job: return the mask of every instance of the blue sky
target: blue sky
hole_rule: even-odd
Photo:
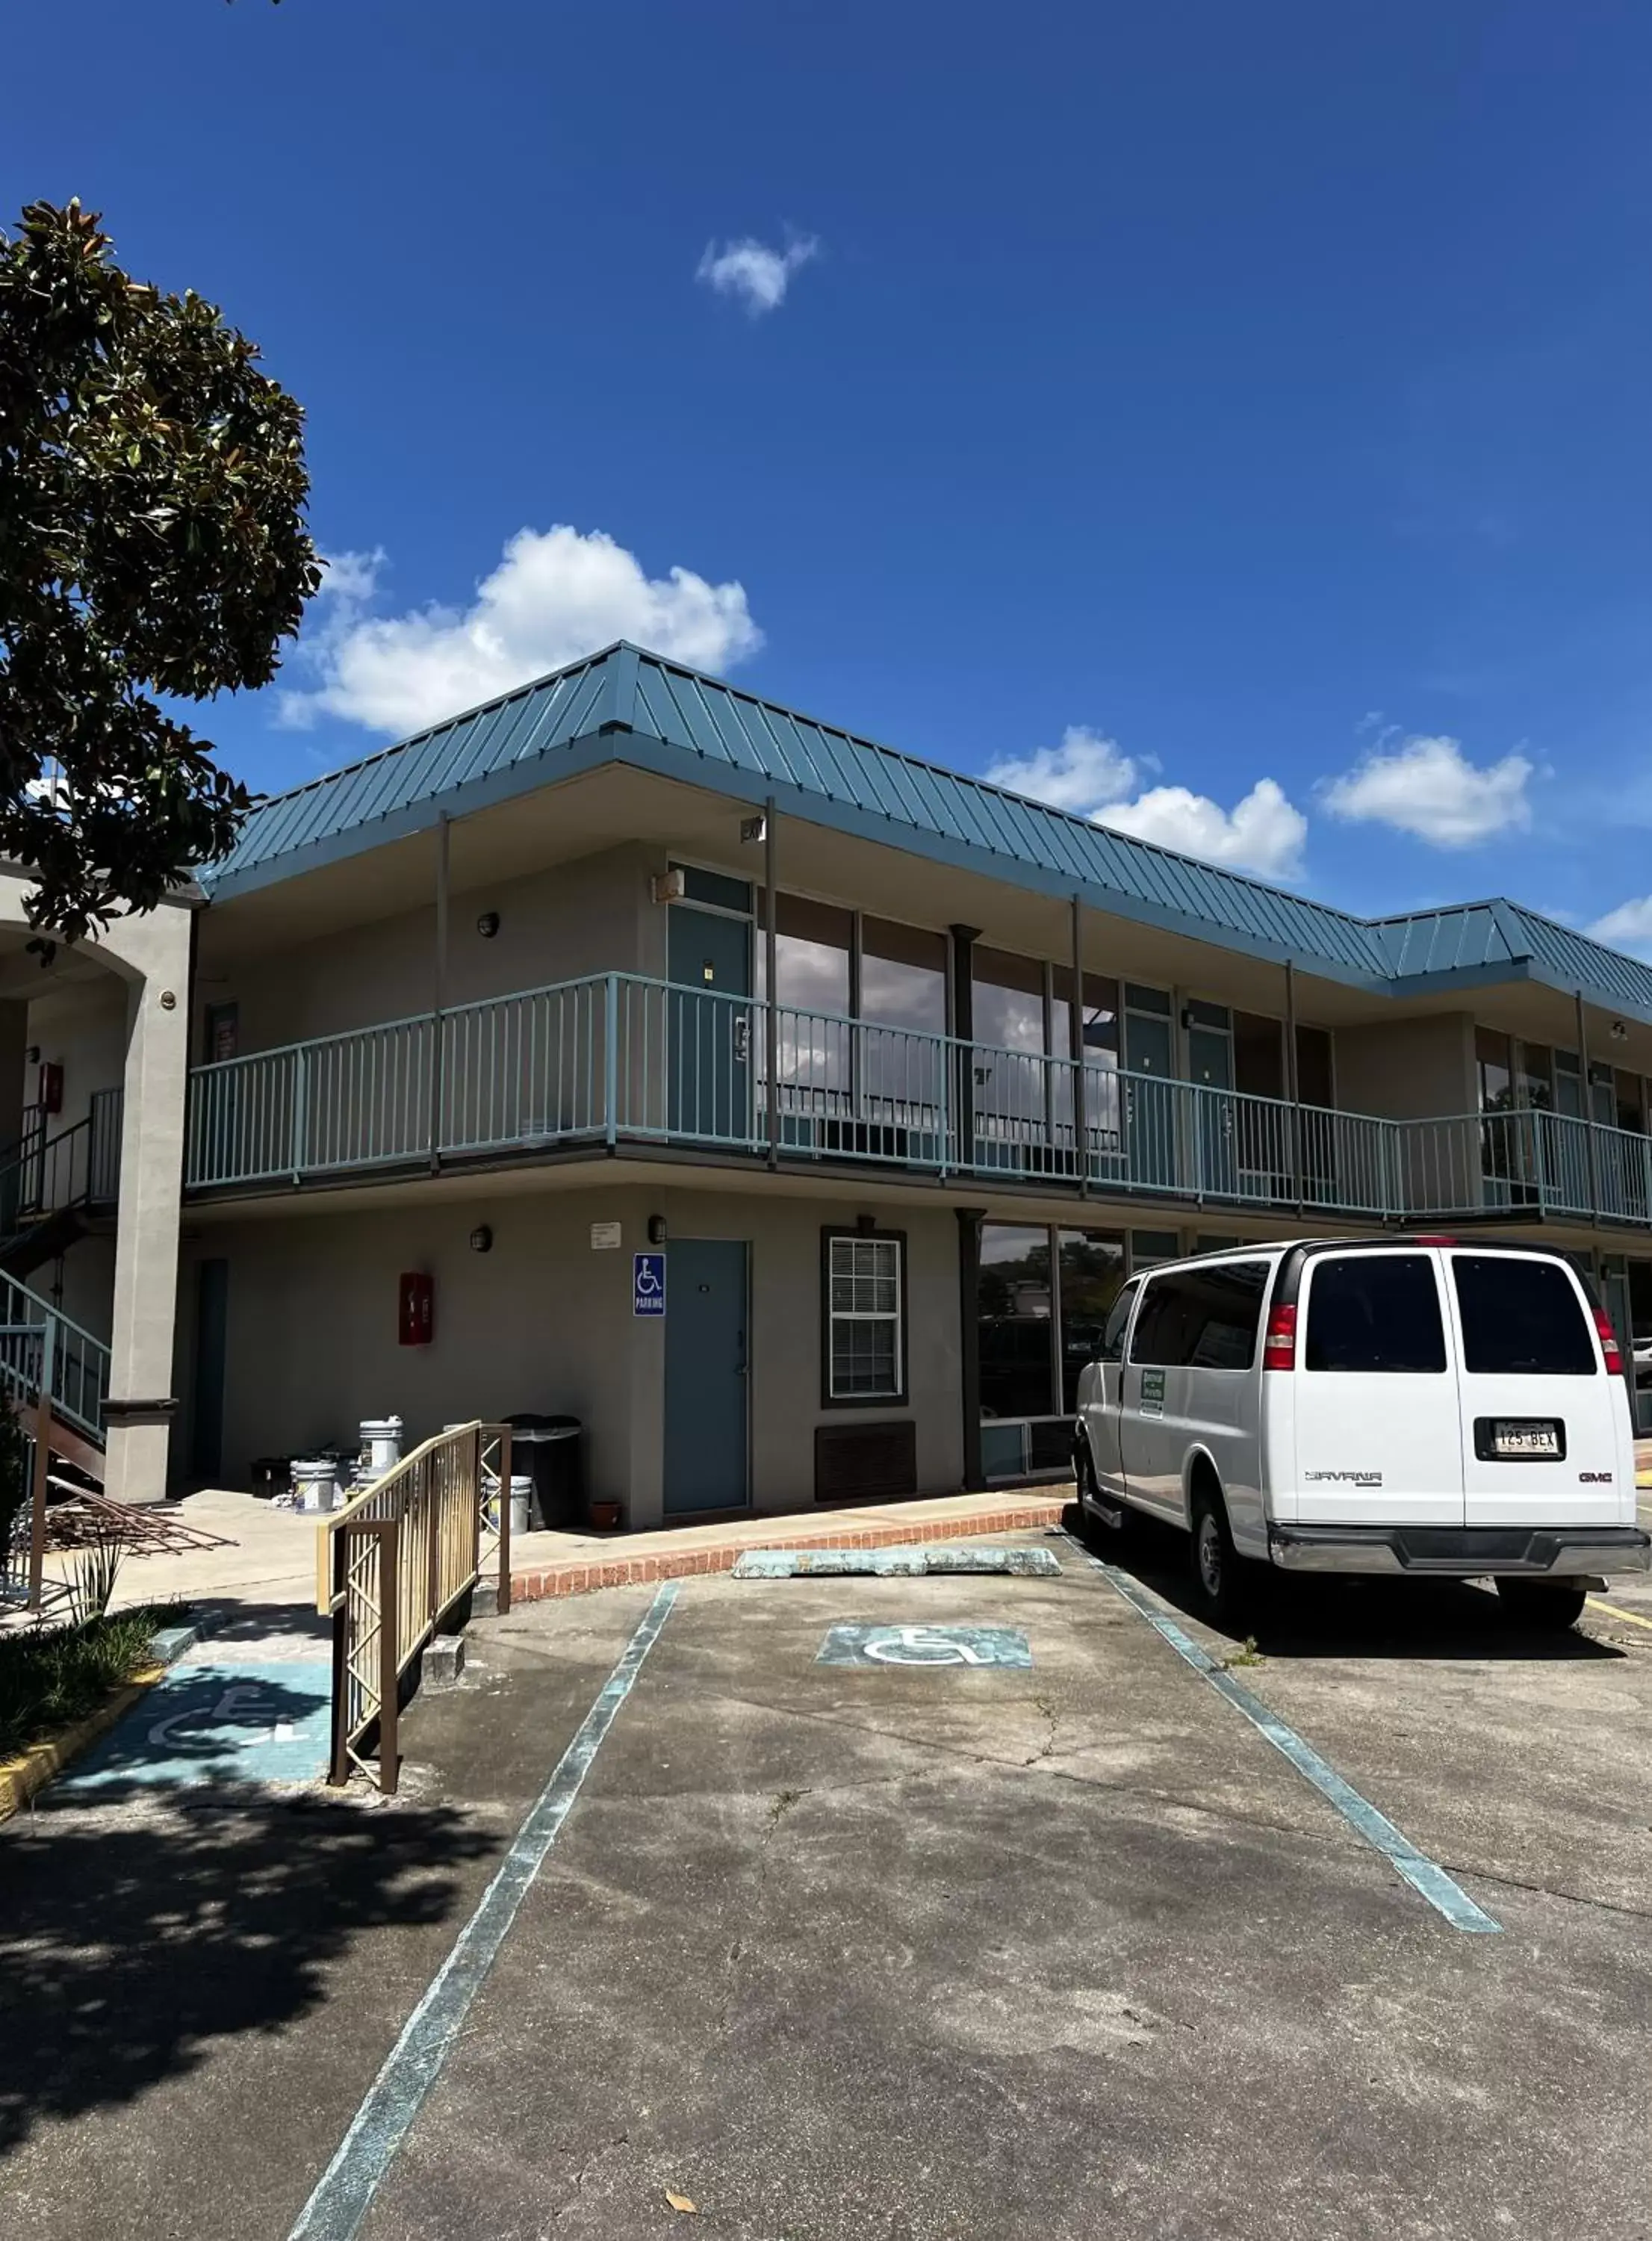
[[[102,211],[131,270],[218,299],[309,408],[316,536],[342,563],[276,687],[204,712],[229,765],[260,788],[295,782],[622,632],[856,730],[1374,912],[1502,891],[1652,950],[1652,465],[1649,235],[1652,221],[1652,14],[1583,0],[1392,0],[1381,10],[1289,0],[1171,0],[1158,7],[632,0],[581,10],[512,0],[82,0],[71,45],[56,10],[21,14],[6,34],[13,98],[0,151],[0,211],[73,194]]]

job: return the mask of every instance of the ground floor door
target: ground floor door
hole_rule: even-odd
[[[748,1247],[745,1241],[676,1240],[668,1246],[665,1332],[664,1508],[668,1515],[745,1508],[749,1502],[748,1364]]]
[[[226,1259],[214,1258],[202,1261],[198,1267],[194,1361],[193,1401],[190,1468],[192,1477],[211,1484],[222,1475],[229,1262]]]

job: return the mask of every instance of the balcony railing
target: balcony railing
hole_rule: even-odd
[[[1125,1195],[1401,1220],[1522,1209],[1634,1223],[1652,1223],[1652,1139],[1534,1109],[1400,1120],[1316,1107],[1084,1061],[993,1047],[780,1005],[770,1066],[768,1007],[756,1000],[615,973],[485,1000],[197,1068],[192,1075],[184,1181],[192,1189],[338,1176],[478,1155],[635,1141],[803,1161],[854,1161],[1015,1184],[1047,1183]]]

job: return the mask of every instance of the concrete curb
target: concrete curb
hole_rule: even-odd
[[[107,1733],[162,1676],[164,1670],[212,1629],[206,1623],[187,1623],[159,1630],[151,1637],[150,1650],[155,1662],[115,1691],[104,1703],[67,1729],[33,1745],[13,1758],[0,1762],[0,1824],[10,1818],[71,1761]]]
[[[754,1545],[747,1539],[674,1550],[655,1550],[641,1556],[569,1559],[552,1566],[512,1572],[512,1604],[679,1577],[728,1572]],[[1051,1498],[1018,1501],[1013,1506],[986,1507],[964,1517],[909,1520],[885,1527],[814,1528],[766,1536],[763,1547],[774,1550],[837,1548],[870,1549],[960,1539],[1058,1523],[1070,1497],[1065,1493]]]
[[[113,1694],[102,1706],[57,1736],[34,1744],[19,1756],[0,1763],[0,1824],[11,1817],[67,1764],[106,1733],[161,1676],[165,1667],[157,1665],[144,1671]]]

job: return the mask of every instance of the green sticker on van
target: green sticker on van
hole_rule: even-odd
[[[1143,1415],[1162,1415],[1165,1397],[1165,1373],[1162,1368],[1147,1368],[1142,1370],[1140,1404]]]

